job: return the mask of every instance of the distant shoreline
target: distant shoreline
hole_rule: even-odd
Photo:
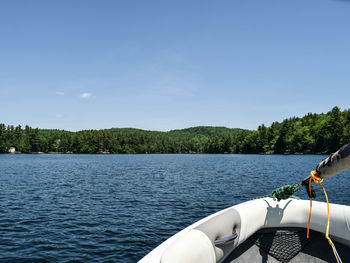
[[[18,152],[14,153],[0,153],[0,154],[7,155],[44,155],[42,154],[51,155],[167,155],[165,154],[174,155],[282,155],[286,156],[291,155],[295,156],[300,155],[328,155],[328,153],[274,153],[222,153],[185,153],[187,152],[181,153],[77,153],[69,152],[71,153],[57,152],[37,152],[23,153]]]
[[[336,151],[342,146],[350,142],[350,110],[340,111],[339,107],[335,107],[327,113],[315,114],[310,113],[301,118],[297,117],[287,118],[280,123],[275,121],[268,127],[262,124],[255,130],[246,130],[238,128],[232,128],[212,126],[200,126],[166,132],[141,130],[132,128],[115,128],[100,130],[85,130],[77,132],[70,132],[59,130],[34,129],[28,126],[23,129],[20,125],[15,127],[10,125],[0,124],[0,153],[14,153],[18,152],[27,153],[88,154],[193,154],[201,153],[212,154],[291,154],[295,155],[302,154],[329,154]]]

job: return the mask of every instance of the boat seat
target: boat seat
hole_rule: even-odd
[[[179,238],[166,249],[163,254],[161,258],[161,263],[194,263],[198,262],[209,263],[215,263],[216,259],[215,252],[212,244],[208,236],[199,230],[193,229],[188,232]]]
[[[240,231],[240,217],[236,209],[230,208],[203,222],[173,242],[164,252],[161,259],[161,263],[171,263],[175,262],[188,263],[202,262],[207,263],[215,263],[221,260],[232,252],[232,251],[238,244],[238,239],[233,242],[219,246],[214,246],[215,240],[216,240],[230,236],[235,232],[239,235]]]

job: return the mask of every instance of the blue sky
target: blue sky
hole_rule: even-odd
[[[343,109],[349,109],[350,86],[350,2],[333,0],[281,0],[179,1],[145,1],[139,0],[83,1],[22,1],[0,1],[0,123],[72,130],[130,127],[153,130],[167,130],[202,125],[234,127],[254,129],[262,123],[266,125],[294,116],[302,116],[310,112],[326,112],[336,105]]]

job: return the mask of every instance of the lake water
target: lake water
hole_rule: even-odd
[[[136,262],[160,243],[180,230],[196,221],[217,211],[261,195],[270,194],[276,187],[300,182],[325,156],[305,155],[177,155],[0,155],[0,262]],[[350,205],[350,173],[346,172],[328,180],[324,184],[331,202]],[[316,185],[317,200],[324,200],[323,193]],[[299,196],[303,198],[308,198],[302,189]]]

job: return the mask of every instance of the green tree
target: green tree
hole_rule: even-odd
[[[7,133],[5,124],[0,124],[0,153],[5,153],[7,150]]]

